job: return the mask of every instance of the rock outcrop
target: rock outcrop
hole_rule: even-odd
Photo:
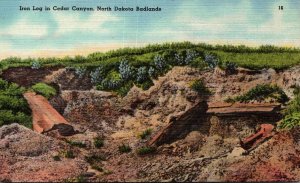
[[[54,182],[67,180],[65,179],[78,176],[87,171],[87,163],[78,159],[70,159],[61,157],[59,161],[58,161],[53,158],[69,148],[65,143],[62,143],[58,140],[36,133],[31,130],[17,124],[12,124],[7,126],[2,126],[0,129],[0,181],[27,182]]]

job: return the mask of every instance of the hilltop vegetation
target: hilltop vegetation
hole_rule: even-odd
[[[91,54],[86,57],[80,56],[60,58],[39,58],[35,59],[29,58],[25,59],[15,58],[9,58],[5,59],[0,62],[0,69],[4,70],[10,67],[17,67],[24,66],[36,69],[41,67],[58,66],[66,67],[75,71],[79,78],[82,77],[88,73],[94,86],[100,90],[114,91],[124,96],[127,92],[134,84],[144,89],[148,89],[153,84],[151,80],[165,74],[169,70],[174,66],[183,66],[187,65],[201,69],[212,69],[217,66],[221,67],[230,73],[238,66],[252,69],[273,68],[277,70],[282,70],[300,63],[300,49],[277,47],[267,45],[256,48],[252,48],[244,46],[220,45],[214,46],[202,43],[198,44],[193,44],[189,42],[183,42],[181,43],[170,43],[150,45],[142,48],[125,48],[111,51],[104,53],[97,52]]]

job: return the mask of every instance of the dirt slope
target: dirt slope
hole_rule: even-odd
[[[56,161],[52,158],[70,147],[56,139],[39,134],[22,126],[15,124],[7,126],[0,127],[0,180],[21,181],[21,182],[26,181],[63,181],[71,177],[75,177],[81,174],[87,170],[87,163],[79,159],[73,159],[61,158],[61,161]]]

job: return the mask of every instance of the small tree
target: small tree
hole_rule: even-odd
[[[38,61],[33,61],[31,64],[31,68],[34,69],[40,69],[41,67],[41,63]]]
[[[160,55],[156,55],[154,58],[154,64],[157,69],[161,72],[162,72],[166,69],[167,65],[165,61]]]
[[[82,67],[77,67],[79,68],[75,68],[75,73],[80,79],[83,78],[86,72],[86,68]]]
[[[138,68],[136,81],[139,83],[141,83],[147,80],[148,79],[148,75],[147,68],[145,67],[142,67]]]
[[[122,60],[119,66],[119,70],[122,80],[126,81],[133,77],[134,73],[134,69],[129,65],[127,60]]]
[[[219,59],[214,55],[209,54],[205,54],[205,58],[204,61],[209,65],[207,66],[211,69],[214,69],[218,64],[219,63]]]
[[[102,81],[105,77],[105,72],[103,66],[99,66],[95,71],[93,71],[90,73],[91,81],[93,84],[97,84],[102,82]]]

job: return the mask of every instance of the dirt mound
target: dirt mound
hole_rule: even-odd
[[[0,180],[21,181],[21,182],[28,181],[41,181],[39,182],[48,181],[62,181],[68,178],[78,176],[86,171],[87,167],[86,163],[78,159],[69,159],[63,158],[59,161],[55,161],[54,156],[58,155],[62,151],[68,148],[66,145],[54,139],[37,133],[20,125],[13,124],[8,126],[4,126],[0,128]]]
[[[32,86],[34,84],[39,82],[43,82],[45,77],[50,74],[54,71],[59,69],[59,67],[46,67],[38,69],[33,69],[29,67],[18,67],[14,68],[10,68],[4,71],[3,72],[1,76],[4,79],[10,82],[12,82],[16,83],[21,86],[28,87]]]

